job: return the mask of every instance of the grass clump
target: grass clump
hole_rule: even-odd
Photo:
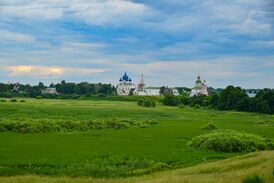
[[[265,183],[265,182],[264,178],[256,174],[251,174],[253,175],[248,175],[247,177],[243,179],[242,183]]]
[[[211,123],[209,123],[206,125],[201,127],[202,130],[210,130],[208,131],[218,129],[216,125]]]
[[[273,150],[274,148],[274,144],[272,140],[267,138],[262,137],[257,135],[228,130],[220,130],[218,131],[214,131],[208,134],[201,135],[193,138],[191,142],[189,144],[190,146],[202,149],[215,151],[218,152],[250,152],[262,150]]]
[[[17,102],[17,99],[10,99],[10,102]]]
[[[1,99],[0,102],[8,102],[4,99]]]
[[[23,103],[27,102],[25,100],[20,100],[19,102]]]
[[[156,104],[154,100],[144,99],[140,99],[137,101],[137,105],[145,107],[156,107]]]
[[[36,99],[42,99],[44,97],[40,96],[36,96]]]

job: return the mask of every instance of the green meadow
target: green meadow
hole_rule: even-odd
[[[219,129],[240,131],[274,139],[274,115],[212,110],[214,109],[183,107],[184,108],[163,106],[157,103],[156,107],[139,107],[135,101],[85,100],[62,100],[26,99],[21,103],[19,98],[16,103],[6,99],[6,102],[0,102],[0,123],[4,124],[13,123],[57,123],[67,122],[80,124],[89,121],[101,122],[114,120],[123,121],[157,121],[150,125],[133,125],[126,128],[112,128],[104,127],[81,128],[71,131],[67,130],[32,132],[15,132],[11,130],[0,131],[0,179],[11,176],[22,176],[26,175],[78,177],[107,178],[116,178],[138,176],[189,167],[199,164],[243,155],[243,153],[224,153],[197,149],[187,145],[192,138],[209,132],[201,128],[209,123],[213,124]]]

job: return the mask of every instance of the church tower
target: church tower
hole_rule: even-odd
[[[139,91],[143,91],[145,86],[143,74],[141,76],[141,80],[139,84],[137,86],[137,90]]]

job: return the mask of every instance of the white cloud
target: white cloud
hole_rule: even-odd
[[[105,69],[101,69],[83,68],[73,68],[65,67],[61,67],[37,66],[32,66],[24,65],[20,65],[18,66],[11,66],[3,67],[9,74],[10,77],[15,77],[26,76],[35,77],[33,76],[40,77],[58,77],[64,75],[84,75],[100,73],[107,71]]]
[[[235,25],[233,26],[234,28],[239,30],[241,33],[248,34],[263,34],[270,33],[270,32],[272,29],[272,25],[268,23],[259,23],[259,22],[249,18],[245,20],[239,25]]]
[[[131,21],[135,21],[133,20],[142,17],[146,10],[146,8],[143,4],[135,3],[130,1],[122,0],[114,0],[110,1],[106,0],[102,0],[98,1],[99,0],[91,1],[73,1],[69,4],[69,8],[77,18],[78,17],[86,22],[90,24],[98,25],[111,24],[121,24],[128,23]]]
[[[18,17],[22,18],[41,19],[57,19],[62,17],[63,15],[63,8],[58,6],[54,6],[49,1],[49,4],[44,3],[37,1],[31,1],[20,4],[7,4],[3,6],[0,5],[0,17],[4,18],[7,17]]]
[[[1,30],[0,28],[0,42],[3,41],[21,42],[29,42],[27,43],[34,42],[35,40],[35,38],[33,36],[26,34],[19,33],[5,30]]]
[[[253,57],[224,57],[219,59],[199,60],[186,60],[164,61],[156,61],[151,63],[143,64],[122,64],[121,67],[126,69],[131,73],[142,73],[151,78],[154,82],[168,85],[173,84],[183,83],[179,85],[190,86],[194,85],[192,84],[191,77],[193,81],[197,75],[200,74],[207,80],[212,81],[213,87],[221,87],[231,84],[245,86],[254,86],[254,79],[249,80],[252,78],[260,79],[264,78],[264,82],[266,81],[270,81],[271,73],[266,79],[266,68],[270,70],[268,62],[274,62],[272,57],[257,58]],[[271,85],[271,81],[267,86],[269,87]],[[241,83],[244,81],[246,83]],[[263,73],[261,69],[263,69]]]
[[[54,19],[66,18],[75,19],[79,19],[93,25],[115,24],[120,25],[118,24],[130,23],[137,20],[138,18],[143,17],[146,12],[147,8],[142,4],[124,0],[72,0],[68,1],[62,0],[38,0],[34,1],[27,1],[20,3],[10,3],[7,1],[2,2],[5,6],[0,6],[0,17],[4,18],[9,17],[14,17],[34,19],[47,19],[45,20]]]

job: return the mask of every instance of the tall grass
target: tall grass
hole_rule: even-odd
[[[141,128],[145,128],[158,123],[157,121],[151,120],[136,120],[122,119],[112,118],[110,119],[106,119],[99,121],[94,121],[90,120],[86,121],[58,120],[45,119],[41,120],[31,120],[22,122],[18,121],[6,122],[0,122],[0,132],[7,132],[30,133],[35,133],[56,132],[62,132],[83,131],[93,129],[102,129],[106,128],[119,129],[127,129],[133,127]]]

